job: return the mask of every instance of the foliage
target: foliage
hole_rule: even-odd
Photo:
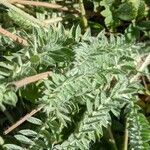
[[[0,108],[2,115],[0,115],[0,149],[17,150],[35,150],[39,149],[44,150],[55,149],[59,150],[94,149],[127,149],[143,149],[148,150],[150,147],[150,126],[147,117],[148,113],[144,113],[144,109],[139,102],[139,95],[149,91],[149,76],[149,68],[144,68],[143,75],[147,81],[131,81],[139,72],[139,65],[137,61],[143,59],[149,55],[149,26],[148,5],[147,1],[141,0],[127,0],[123,1],[111,0],[79,1],[72,1],[72,8],[68,6],[71,1],[55,1],[58,5],[54,5],[56,10],[52,10],[45,8],[33,8],[19,4],[15,5],[12,1],[3,0],[0,2],[2,11],[1,16],[2,27],[26,40],[28,45],[24,46],[17,41],[13,42],[8,38],[0,35]],[[2,133],[7,127],[13,124],[28,112],[36,109],[34,108],[40,108],[34,117],[27,118],[25,123],[15,128],[9,135],[5,132],[6,136]],[[51,74],[46,79],[38,80],[34,80],[37,82],[27,82],[39,74],[51,70]],[[54,18],[63,18],[62,24],[54,21],[51,25],[46,21],[52,22]],[[25,82],[23,86],[17,87],[18,82]],[[104,22],[97,22],[95,15],[99,18]],[[6,16],[10,18],[7,20],[3,19]],[[43,5],[42,0],[39,4]],[[123,25],[127,22],[127,26]],[[92,11],[93,16],[90,16]]]
[[[138,106],[133,106],[133,107],[130,113],[129,118],[129,127],[130,143],[130,148],[133,149],[131,148],[144,149],[149,149],[149,143],[148,145],[150,133],[148,132],[149,128],[149,123],[145,118],[145,116],[141,113],[138,112],[138,108],[135,108]],[[134,131],[138,131],[137,133],[133,134]]]

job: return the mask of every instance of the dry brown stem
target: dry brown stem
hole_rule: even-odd
[[[38,81],[42,79],[48,78],[48,76],[50,76],[52,72],[48,71],[43,73],[42,73],[28,77],[25,78],[21,80],[10,83],[14,85],[15,85],[16,89],[20,88],[31,83]]]
[[[0,28],[0,34],[1,34],[7,37],[12,39],[13,41],[18,43],[24,46],[28,46],[28,44],[26,40],[14,34],[13,34],[10,32],[6,30],[1,27]]]
[[[47,78],[50,74],[51,76],[51,72],[49,71],[47,72],[41,73],[33,76],[27,77],[19,81],[17,81],[10,84],[12,84],[16,86],[16,88],[19,88],[26,85],[37,81],[43,79]],[[40,107],[39,107],[35,109],[34,109],[29,113],[27,114],[22,118],[14,124],[11,126],[6,130],[4,132],[5,135],[9,133],[15,129],[20,125],[23,123],[29,118],[38,112],[44,107],[42,106]]]
[[[39,7],[37,6],[45,7],[53,9],[56,9],[62,11],[66,11],[70,12],[79,13],[79,11],[74,9],[68,8],[68,7],[53,3],[43,2],[32,1],[26,0],[13,0],[15,1],[9,0],[10,3],[18,3],[24,5],[28,5],[35,6]]]
[[[29,113],[27,114],[22,118],[14,124],[11,126],[6,130],[4,132],[5,135],[9,133],[15,129],[20,125],[26,121],[28,119],[39,111],[44,107],[42,105],[41,107],[34,109]]]

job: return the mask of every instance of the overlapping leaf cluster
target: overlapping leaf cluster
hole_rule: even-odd
[[[126,105],[130,106],[138,90],[139,86],[130,83],[130,79],[136,74],[136,69],[134,59],[141,47],[132,43],[127,43],[123,35],[119,36],[110,35],[110,37],[105,37],[105,32],[101,32],[97,37],[92,37],[89,29],[83,36],[79,27],[75,28],[74,27],[69,31],[64,30],[63,26],[59,26],[58,30],[51,28],[48,30],[38,30],[34,31],[34,35],[30,37],[30,45],[26,48],[20,50],[20,51],[2,56],[6,59],[1,63],[1,67],[6,69],[9,74],[5,75],[4,69],[1,74],[4,83],[6,82],[6,78],[11,78],[8,80],[16,79],[40,72],[47,71],[50,67],[53,72],[52,76],[47,80],[45,80],[39,88],[41,95],[29,100],[36,100],[36,104],[43,106],[43,111],[45,115],[43,122],[36,118],[31,118],[30,122],[36,126],[32,129],[24,129],[19,131],[17,135],[13,136],[19,141],[18,145],[5,143],[2,147],[9,149],[62,149],[90,149],[91,142],[95,142],[103,136],[103,130],[111,125],[111,114],[112,114],[119,118],[121,109]],[[140,121],[131,116],[130,126],[135,125]],[[141,139],[141,135],[144,130],[139,130],[138,139],[143,142],[148,142],[147,138]],[[135,147],[132,136],[133,132],[131,127],[131,147]],[[22,94],[28,88],[28,85],[25,89],[21,90]],[[6,64],[10,64],[10,68],[6,68]],[[142,147],[148,147],[148,143]],[[66,134],[66,130],[71,130]],[[9,69],[15,67],[18,69]],[[139,126],[143,126],[142,122]]]

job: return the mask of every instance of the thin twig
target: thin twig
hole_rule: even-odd
[[[0,34],[1,34],[7,37],[12,39],[13,41],[18,43],[24,46],[27,46],[28,44],[26,40],[14,34],[13,34],[10,32],[6,30],[1,27],[0,28]]]
[[[38,81],[42,79],[48,78],[48,76],[50,76],[52,72],[51,71],[47,71],[47,72],[42,73],[28,77],[25,78],[21,80],[10,83],[11,84],[15,85],[16,89],[20,88],[31,83]]]
[[[15,129],[20,125],[23,123],[32,116],[38,112],[44,107],[42,106],[40,107],[39,107],[35,109],[34,109],[29,113],[27,114],[22,118],[10,127],[6,130],[4,132],[5,136],[6,135]]]
[[[20,0],[22,1],[18,0],[14,0],[13,3],[18,3],[24,5],[38,6],[45,7],[53,9],[56,9],[62,11],[66,11],[75,13],[79,13],[79,11],[77,10],[68,8],[68,7],[53,3],[43,2],[30,1],[26,0]]]
[[[49,71],[47,72],[41,73],[33,76],[27,77],[19,81],[14,82],[10,83],[16,86],[16,88],[19,88],[26,85],[37,81],[43,79],[47,78],[50,74],[51,76],[51,72]],[[4,132],[5,135],[9,133],[15,129],[20,125],[25,122],[28,118],[32,116],[43,108],[43,106],[42,106],[40,107],[39,107],[31,111],[31,112],[27,114],[22,118],[14,124],[11,126],[6,130]]]

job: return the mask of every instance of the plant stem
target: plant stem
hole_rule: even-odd
[[[128,124],[127,119],[126,117],[125,124],[125,130],[124,141],[123,150],[128,150]]]
[[[41,7],[45,7],[58,10],[61,11],[66,11],[75,13],[79,13],[79,11],[77,10],[68,8],[68,7],[53,3],[43,2],[32,1],[26,0],[20,0],[22,1],[18,0],[13,0],[15,1],[9,0],[10,3],[16,3],[24,5],[36,6],[39,7],[40,6]]]
[[[117,148],[115,140],[110,126],[109,125],[108,130],[110,138],[110,141],[112,145],[114,150],[118,150],[118,148]]]
[[[1,34],[7,37],[12,39],[13,41],[18,43],[24,46],[27,46],[28,44],[26,40],[14,34],[13,34],[10,32],[0,27],[0,34]]]
[[[88,25],[88,22],[86,16],[86,14],[84,6],[83,0],[79,0],[79,5],[81,13],[81,14],[82,21],[83,25],[85,31]]]
[[[20,88],[31,83],[44,79],[48,78],[52,73],[51,71],[46,71],[48,72],[45,72],[31,76],[25,78],[18,81],[11,82],[10,84],[15,85],[16,89]]]
[[[44,107],[42,106],[40,107],[39,107],[35,109],[34,109],[29,113],[27,114],[22,118],[10,127],[6,130],[4,132],[5,135],[9,133],[13,130],[15,129],[24,122],[32,116],[38,112]]]

